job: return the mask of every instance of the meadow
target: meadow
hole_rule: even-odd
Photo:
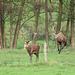
[[[26,50],[22,49],[8,50],[9,49],[1,50],[0,53],[0,75],[75,75],[75,46],[74,48],[68,47],[64,49],[63,49],[61,53],[62,54],[58,54],[58,53],[57,49],[51,48],[47,50],[47,62],[48,60],[47,64],[44,60],[44,56],[43,49],[42,47],[39,54],[39,60],[40,61],[36,62],[35,61],[36,58],[34,54],[33,57],[33,61],[34,62],[30,63],[30,58]]]

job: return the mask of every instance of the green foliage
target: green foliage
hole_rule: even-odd
[[[33,0],[26,0],[23,11],[21,22],[22,25],[24,21],[26,21],[20,31],[20,34],[22,30],[24,34],[27,38],[27,40],[32,40],[33,35],[34,31],[35,21],[35,17],[32,18],[27,21],[26,20],[30,17],[34,15],[34,6],[38,0],[34,1],[36,0],[31,1]],[[38,42],[40,46],[43,47],[45,38],[45,11],[44,7],[45,9],[44,3],[45,5],[45,0],[42,0],[41,5],[39,20],[37,31],[37,44]],[[49,20],[50,18],[49,12],[48,15],[48,20],[49,26],[48,24],[49,34],[49,44],[50,48],[54,48],[55,46],[55,42],[53,41],[54,39],[53,32],[53,28],[55,25],[55,30],[57,25],[58,11],[59,1],[55,0],[52,0],[52,3],[54,7],[54,10],[52,14],[53,16],[53,21],[54,21],[51,25]],[[62,16],[61,31],[65,34],[66,32],[67,18],[70,6],[70,0],[63,0],[63,12]],[[21,4],[21,0],[14,0],[12,1],[13,15],[13,38],[14,36],[15,28],[17,24],[18,16]],[[5,34],[8,48],[10,45],[9,45],[10,43],[10,39],[9,41],[10,37],[10,20],[9,7],[6,7],[5,16]],[[23,48],[23,45],[24,43],[19,34],[17,45],[18,50],[19,49]],[[68,37],[68,39],[71,35],[70,34],[71,32],[69,28]],[[51,5],[48,0],[48,7],[51,8]],[[8,1],[4,1],[7,3],[9,3],[9,0],[6,0]],[[68,42],[69,43],[67,43],[69,47],[70,43]],[[71,40],[67,40],[69,41]]]

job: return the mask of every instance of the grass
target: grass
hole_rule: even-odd
[[[24,74],[29,75],[75,75],[75,48],[70,48],[70,47],[66,49],[63,49],[61,53],[62,54],[58,54],[58,53],[57,49],[49,49],[47,52],[47,57],[48,61],[46,64],[44,61],[43,47],[42,50],[41,52],[40,50],[39,58],[39,62],[36,63],[35,60],[36,59],[34,54],[33,56],[33,63],[30,63],[29,56],[26,50],[20,49],[22,50],[4,50],[0,51],[0,75],[26,75]]]

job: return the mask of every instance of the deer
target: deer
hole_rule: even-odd
[[[57,38],[57,45],[59,53],[60,55],[61,50],[66,46],[67,42],[66,36],[63,36],[65,35],[61,32],[57,33],[53,33],[55,37],[56,40]],[[60,44],[60,48],[59,50],[59,46]],[[63,44],[63,48],[62,46]]]
[[[22,37],[24,40],[24,46],[26,49],[30,57],[30,61],[32,64],[32,56],[33,54],[36,55],[36,63],[38,61],[39,57],[39,52],[40,46],[36,44],[34,44],[30,45],[30,44],[32,40],[27,41],[25,36],[23,37],[22,35]],[[36,35],[35,33],[33,39],[34,39]]]

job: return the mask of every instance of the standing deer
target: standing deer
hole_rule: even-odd
[[[30,45],[31,41],[27,41],[25,37],[24,38],[24,45],[27,50],[28,53],[30,57],[30,62],[32,62],[32,55],[35,54],[36,56],[36,63],[39,57],[39,52],[40,46],[36,44]],[[36,35],[36,33],[33,38],[34,39]]]
[[[59,33],[54,33],[55,39],[57,39],[57,44],[59,53],[60,55],[61,50],[65,47],[67,43],[66,36],[64,36],[61,32]],[[59,46],[60,44],[60,48],[59,50]],[[64,45],[63,47],[61,46]]]

